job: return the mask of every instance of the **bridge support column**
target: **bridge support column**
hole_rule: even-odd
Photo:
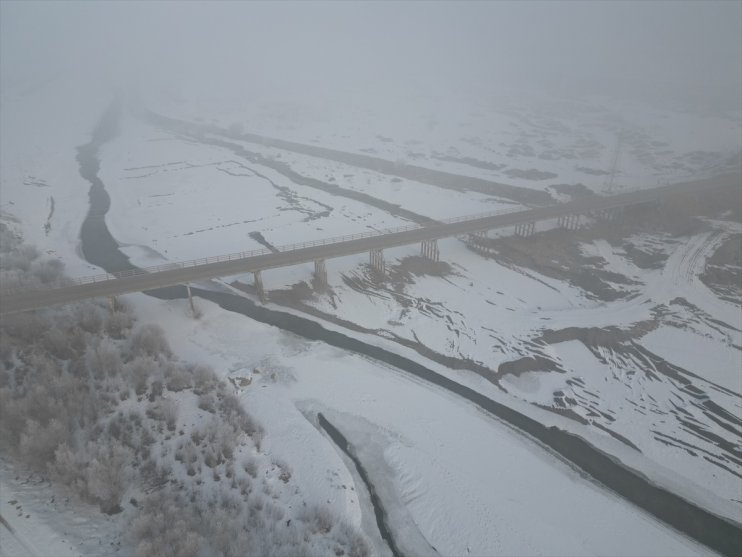
[[[558,217],[558,225],[562,228],[569,230],[577,230],[581,228],[581,216],[577,214],[569,214]]]
[[[481,255],[491,254],[495,252],[490,245],[488,233],[487,231],[482,231],[469,234],[464,241],[469,248]]]
[[[489,239],[487,231],[481,231],[468,234],[465,241],[467,244],[472,245],[482,246],[486,244]]]
[[[254,285],[257,292],[259,298],[261,302],[265,303],[267,301],[267,297],[265,292],[263,283],[262,278],[262,272],[259,270],[253,273],[254,277]]]
[[[535,231],[535,223],[531,222],[532,223],[523,223],[515,225],[515,233],[517,236],[527,238],[533,235]]]
[[[192,295],[190,284],[185,284],[188,296],[190,306],[192,314],[194,317],[197,315],[194,304],[193,300]]]
[[[370,265],[372,269],[381,275],[384,275],[385,271],[385,264],[384,260],[383,249],[377,248],[379,249],[372,249],[370,252]]]
[[[613,222],[619,219],[623,212],[623,207],[612,207],[614,208],[603,209],[599,210],[594,213],[594,217],[600,220],[609,222]]]
[[[433,239],[434,240],[426,240],[422,242],[421,247],[421,253],[424,258],[434,262],[439,262],[439,251],[437,243],[437,240]]]
[[[326,267],[324,259],[318,259],[314,261],[314,272],[315,286],[316,290],[320,291],[324,291],[328,287],[328,283]]]
[[[109,296],[108,299],[110,312],[113,313],[116,311],[116,297],[114,296]]]

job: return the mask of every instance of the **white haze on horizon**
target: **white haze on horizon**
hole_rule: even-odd
[[[392,94],[481,95],[496,90],[521,87],[567,94],[614,94],[657,100],[681,100],[738,109],[742,92],[742,1],[510,2],[144,2],[27,2],[5,1],[0,6],[0,85],[4,89],[80,72],[92,72],[119,88],[137,85],[165,87],[209,98],[250,94],[301,97],[351,94]]]

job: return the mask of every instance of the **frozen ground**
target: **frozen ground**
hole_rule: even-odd
[[[568,276],[570,267],[555,255],[541,254],[541,268],[513,256],[481,256],[456,238],[440,241],[442,263],[434,268],[421,267],[417,245],[385,251],[389,278],[380,282],[368,274],[365,255],[328,261],[330,291],[319,296],[274,292],[312,281],[312,265],[266,271],[264,280],[275,299],[337,327],[353,327],[359,335],[425,361],[427,365],[543,421],[576,432],[662,484],[720,514],[742,521],[740,432],[742,337],[739,306],[723,301],[698,280],[706,260],[738,225],[722,219],[682,238],[644,230],[621,242],[589,236],[577,242],[585,271],[597,275],[618,297],[607,302]],[[233,383],[267,429],[267,452],[291,462],[305,496],[373,529],[362,487],[344,458],[311,419],[321,410],[351,442],[374,448],[358,451],[397,517],[443,554],[612,554],[695,554],[705,551],[586,481],[536,446],[460,401],[368,360],[263,326],[198,300],[203,317],[191,320],[184,302],[156,302],[141,295],[130,296],[142,320],[162,323],[181,358],[210,363]],[[705,115],[591,99],[571,102],[522,98],[444,108],[437,99],[412,99],[402,114],[355,106],[344,110],[287,102],[220,105],[152,102],[152,109],[183,119],[228,127],[236,122],[251,132],[473,176],[531,189],[580,184],[595,192],[604,189],[618,135],[623,138],[617,187],[648,186],[690,174],[707,175],[739,153],[740,115]],[[211,133],[197,137],[162,129],[124,113],[118,137],[102,149],[100,175],[112,199],[106,223],[136,265],[196,258],[409,224],[415,215],[437,219],[512,207],[512,202],[492,195],[455,191]],[[80,178],[75,157],[105,106],[107,93],[79,94],[76,109],[57,111],[51,101],[65,82],[25,94],[4,94],[0,209],[5,219],[14,219],[28,241],[64,261],[73,276],[93,273],[78,253],[78,229],[87,210],[87,183]],[[633,249],[660,257],[656,266],[637,265]],[[13,141],[22,126],[36,129],[27,144]],[[63,543],[53,521],[41,520],[56,533],[49,543]],[[446,357],[462,363],[462,369],[446,369]],[[622,333],[607,340],[601,332],[612,328]],[[255,379],[245,388],[239,378]]]
[[[77,254],[80,226],[88,208],[85,202],[89,185],[80,175],[76,158],[78,146],[88,142],[93,129],[103,111],[113,98],[113,93],[98,81],[80,74],[60,74],[47,81],[38,82],[14,82],[4,78],[0,92],[2,102],[0,134],[0,213],[4,219],[19,222],[27,242],[51,256],[61,258],[71,274],[89,274],[93,268],[85,263]]]
[[[661,107],[603,97],[557,98],[519,91],[504,91],[486,98],[441,99],[433,95],[425,97],[345,96],[319,102],[297,98],[261,99],[246,95],[227,100],[224,104],[180,101],[153,94],[147,100],[154,110],[185,120],[345,151],[541,190],[555,186],[582,184],[594,192],[606,189],[619,142],[618,172],[613,186],[614,190],[651,186],[717,170],[742,151],[742,114],[693,111],[689,107],[666,105]],[[317,172],[316,165],[289,153],[282,156],[306,172]],[[340,184],[346,181],[346,168],[334,175]],[[333,165],[324,165],[320,173],[334,173]]]
[[[81,555],[115,556],[120,554],[120,538],[112,533],[114,519],[99,512],[97,506],[81,505],[62,490],[55,489],[43,478],[19,469],[3,459],[0,463],[0,557],[71,557]]]
[[[347,505],[345,512],[358,512],[358,483],[349,478],[339,454],[306,418],[320,411],[326,414],[358,448],[358,454],[374,481],[387,488],[384,503],[417,526],[427,542],[443,555],[530,554],[562,554],[579,555],[612,554],[619,545],[625,555],[694,554],[701,549],[579,477],[574,471],[490,417],[440,391],[353,354],[296,337],[221,310],[203,299],[197,302],[204,316],[197,321],[183,318],[188,311],[184,302],[153,302],[139,295],[130,297],[142,319],[165,325],[176,350],[190,360],[209,362],[228,376],[253,380],[240,394],[247,406],[264,421],[268,442],[266,452],[294,464],[294,477],[333,505]]]

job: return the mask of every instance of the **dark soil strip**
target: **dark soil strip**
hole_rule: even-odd
[[[460,357],[456,358],[434,351],[417,339],[413,340],[397,335],[389,331],[385,332],[393,338],[394,342],[415,351],[425,358],[453,370],[466,370],[477,374],[491,383],[504,393],[508,391],[499,383],[500,372],[496,373],[489,368],[471,359]],[[292,299],[290,290],[277,291],[270,291],[270,301],[278,305],[290,308],[340,326],[347,330],[368,334],[380,336],[378,330],[363,327],[353,322],[322,311],[314,307]],[[374,290],[364,288],[353,282],[354,278],[342,274],[343,281],[355,290],[367,295],[385,299],[383,295]],[[251,294],[257,294],[254,288],[237,281],[233,281],[230,286]],[[389,295],[394,296],[395,292],[388,290]]]
[[[337,332],[324,329],[320,323],[283,312],[272,310],[236,295],[193,288],[193,294],[215,302],[224,309],[245,315],[257,321],[268,324],[310,340],[317,340],[341,349],[361,354],[399,369],[460,396],[539,442],[583,473],[672,527],[724,555],[738,557],[742,551],[742,526],[715,515],[652,482],[641,474],[624,466],[620,461],[598,450],[582,438],[553,426],[548,427],[537,421],[437,373],[412,360]],[[78,157],[81,167],[81,175],[91,181],[90,210],[81,231],[84,255],[89,262],[102,267],[109,272],[124,270],[132,267],[106,228],[104,219],[110,200],[98,175],[97,149],[102,143],[115,135],[117,108],[113,107],[105,114],[90,143],[80,148]],[[185,287],[169,287],[147,293],[162,299],[186,298]]]
[[[432,224],[438,222],[433,219],[405,209],[400,206],[358,191],[345,188],[302,175],[291,168],[288,164],[248,150],[238,144],[215,138],[198,138],[199,143],[221,147],[229,150],[236,155],[256,164],[273,169],[297,184],[313,188],[335,196],[348,198],[377,208],[399,217],[409,220],[418,224]]]
[[[451,162],[471,166],[477,168],[495,172],[501,170],[507,166],[504,164],[497,164],[481,160],[466,156],[467,157],[457,157],[448,155],[441,153],[437,153],[433,152],[432,158],[446,162]]]
[[[141,110],[151,122],[177,129],[183,133],[206,132],[221,135],[225,137],[334,161],[388,175],[462,192],[471,191],[493,196],[503,197],[527,205],[549,205],[555,202],[548,192],[513,186],[473,177],[459,175],[409,164],[402,164],[372,156],[347,152],[247,133],[231,132],[213,125],[199,125],[164,116],[142,108]]]
[[[397,216],[422,225],[438,222],[426,216],[404,209],[398,205],[383,200],[361,192],[345,188],[302,175],[291,168],[288,164],[248,150],[238,144],[221,139],[205,137],[200,131],[201,127],[185,123],[151,113],[147,113],[146,118],[149,122],[170,132],[187,136],[189,140],[204,144],[213,145],[227,149],[237,156],[259,165],[270,168],[286,177],[296,184],[313,188],[335,196],[348,198],[385,211],[392,215]]]
[[[388,524],[388,516],[384,509],[381,501],[365,469],[345,437],[326,419],[322,413],[318,413],[317,417],[320,426],[325,430],[332,440],[354,464],[360,476],[369,492],[377,523],[381,536],[387,543],[394,556],[399,557],[403,555],[397,546],[394,540]]]

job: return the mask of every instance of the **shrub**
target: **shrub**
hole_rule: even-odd
[[[222,506],[222,508],[217,509],[208,516],[206,527],[209,545],[216,554],[225,557],[243,557],[248,554],[248,550],[251,545],[251,540],[246,528],[240,519],[239,513],[234,512],[239,509]]]
[[[146,415],[151,418],[165,423],[169,431],[173,431],[176,429],[176,425],[178,413],[178,403],[171,399],[161,399],[156,403],[151,405],[147,408]]]
[[[164,365],[164,375],[166,388],[173,392],[178,392],[193,387],[193,377],[191,369],[186,366],[176,364],[172,362],[169,362]]]
[[[214,372],[210,367],[202,365],[194,365],[190,367],[193,379],[193,389],[196,394],[204,394],[214,390],[219,383],[219,381]]]
[[[336,525],[333,534],[336,541],[345,551],[349,557],[367,557],[371,554],[370,547],[365,537],[356,529],[352,527],[347,523],[343,521]]]
[[[279,474],[279,479],[284,483],[288,483],[292,475],[291,473],[291,469],[288,464],[284,461],[279,459],[273,459],[273,464],[278,468]]]
[[[103,329],[104,318],[105,310],[93,303],[82,303],[74,307],[73,314],[73,320],[80,328],[89,333],[98,335]]]
[[[205,546],[203,537],[199,532],[201,520],[192,510],[192,506],[187,504],[182,498],[166,491],[162,491],[149,496],[145,502],[142,510],[132,524],[131,533],[135,541],[137,557],[197,557]]]
[[[161,380],[156,380],[152,382],[150,391],[149,400],[151,402],[153,402],[159,398],[161,398],[163,394],[163,384]]]
[[[25,425],[25,413],[22,402],[14,397],[10,388],[5,387],[0,390],[0,423],[3,425],[0,428],[0,445],[14,449],[17,448],[20,442],[20,437]]]
[[[2,322],[4,328],[10,336],[15,338],[19,344],[32,345],[51,327],[51,323],[47,320],[43,318],[35,312],[25,312],[27,313],[14,314],[3,318]]]
[[[62,483],[75,489],[78,493],[83,494],[87,492],[86,470],[87,460],[83,455],[81,455],[67,443],[61,443],[54,452],[54,460],[48,464],[48,470],[53,478]]]
[[[228,394],[223,396],[220,402],[219,412],[235,429],[240,430],[247,434],[257,442],[262,438],[263,430],[262,426],[246,412],[240,400],[232,394]]]
[[[331,513],[327,508],[319,506],[312,506],[304,509],[299,513],[298,518],[306,524],[308,531],[312,534],[328,534],[332,528],[335,521]]]
[[[132,356],[146,355],[155,358],[161,355],[172,356],[172,353],[163,330],[160,326],[151,324],[143,325],[137,328],[132,335],[129,341],[129,351]]]
[[[117,442],[111,440],[101,446],[96,448],[89,447],[89,452],[94,456],[87,468],[87,487],[89,494],[99,503],[102,513],[113,514],[121,511],[120,502],[127,489],[130,472],[130,464],[133,455],[131,450]]]
[[[143,395],[147,389],[149,378],[152,376],[157,376],[159,371],[159,363],[150,356],[138,356],[123,366],[123,375],[128,383],[135,391],[136,395]]]
[[[104,331],[110,336],[115,339],[123,339],[132,327],[135,319],[126,311],[123,311],[119,308],[118,310],[107,314],[104,321]]]
[[[22,245],[18,246],[9,247],[9,249],[3,253],[2,262],[4,268],[12,270],[18,270],[26,272],[30,270],[32,262],[36,260],[39,256],[38,251],[33,247],[29,245]]]
[[[258,468],[258,464],[256,459],[252,458],[248,458],[244,464],[244,468],[247,473],[253,478],[257,477]]]
[[[61,261],[54,259],[47,259],[34,262],[31,268],[31,272],[40,280],[42,284],[49,285],[54,285],[60,283],[63,277],[64,269],[64,265]]]
[[[169,431],[173,431],[176,429],[176,425],[179,407],[177,401],[170,399],[163,399],[159,401],[160,413],[167,426]]]
[[[55,452],[60,444],[65,441],[67,435],[64,427],[60,421],[55,419],[51,420],[45,427],[35,420],[29,419],[23,432],[20,437],[20,452],[26,464],[35,470],[40,471],[46,470],[48,465],[54,461]]]
[[[207,412],[215,413],[216,405],[216,401],[214,396],[210,393],[200,395],[198,399],[198,408]]]
[[[74,352],[69,342],[67,334],[55,326],[47,331],[43,338],[43,347],[53,356],[59,359],[66,360],[70,359],[74,356]]]
[[[121,376],[123,364],[119,350],[115,343],[109,339],[104,338],[98,342],[90,343],[85,353],[85,358],[87,367],[93,374],[97,378]]]

